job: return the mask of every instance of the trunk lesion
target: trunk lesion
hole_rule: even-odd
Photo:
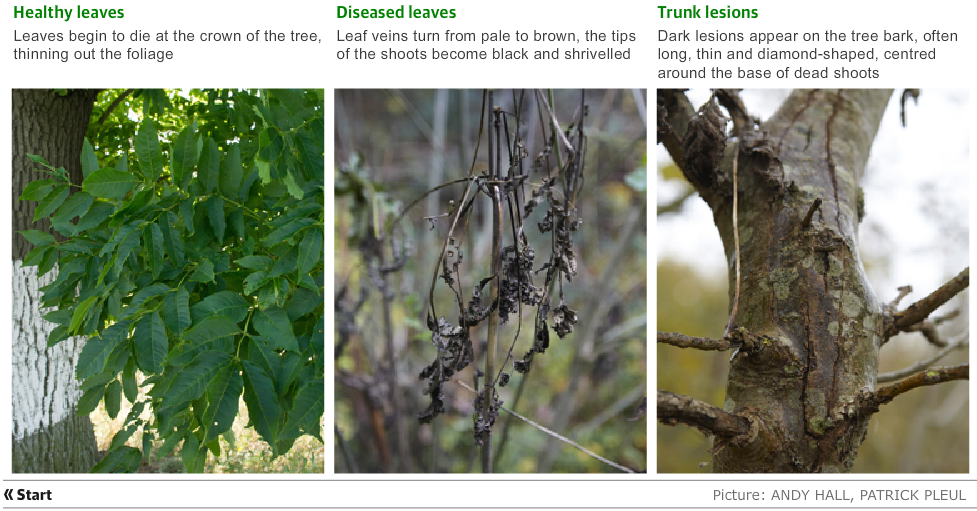
[[[879,347],[883,334],[882,310],[858,260],[857,231],[858,183],[890,91],[795,91],[776,114],[757,131],[742,133],[739,155],[740,177],[738,224],[743,279],[736,325],[769,341],[769,348],[753,352],[740,350],[732,357],[725,409],[736,414],[756,417],[761,423],[757,441],[751,446],[718,445],[714,465],[718,471],[785,472],[842,472],[850,469],[866,429],[867,417],[844,418],[841,411],[863,389],[874,389]],[[735,284],[731,186],[727,186],[734,151],[728,147],[706,194],[730,262],[730,290]],[[770,140],[768,133],[777,134],[779,140]]]

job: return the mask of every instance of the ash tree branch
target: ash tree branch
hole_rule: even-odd
[[[927,318],[931,313],[969,286],[969,265],[962,272],[928,296],[918,301],[902,311],[894,314],[885,331],[885,338],[887,339],[901,332],[910,331],[913,326]]]
[[[733,123],[733,135],[741,138],[745,132],[753,128],[753,123],[743,102],[739,95],[740,89],[715,89],[714,93],[721,106],[727,110]]]
[[[881,405],[887,404],[900,395],[916,388],[933,385],[956,380],[969,380],[969,363],[957,366],[934,368],[919,372],[892,385],[880,388],[873,392],[863,391],[856,400],[854,412],[863,416],[870,415],[878,412]]]
[[[98,125],[100,130],[107,118],[116,107],[131,94],[137,89],[128,89],[120,94],[108,107],[98,120],[96,124]]]
[[[689,120],[695,115],[695,109],[684,93],[684,89],[658,89],[656,97],[657,105],[657,138],[659,143],[663,144],[675,164],[684,171],[685,160],[683,146],[683,140],[687,132]]]
[[[717,407],[690,397],[678,395],[670,392],[658,390],[657,416],[660,423],[667,425],[675,425],[680,423],[695,427],[704,433],[713,435],[718,438],[729,439],[748,437],[751,433],[751,421],[745,417],[729,413]]]
[[[663,332],[657,332],[657,342],[670,345],[681,348],[690,348],[708,351],[726,351],[735,345],[728,339],[715,339],[704,337],[699,337],[689,336],[677,333]]]
[[[877,377],[877,383],[886,383],[896,381],[924,370],[930,367],[951,352],[956,350],[965,348],[969,346],[969,332],[957,339],[951,340],[947,346],[930,358],[925,360],[920,361],[913,365],[896,371],[879,374]]]

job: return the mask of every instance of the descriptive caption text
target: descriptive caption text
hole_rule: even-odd
[[[316,32],[286,31],[262,29],[246,32],[229,31],[195,32],[177,29],[153,32],[138,29],[130,31],[35,31],[13,30],[14,43],[13,56],[14,61],[54,61],[67,62],[71,60],[115,60],[164,62],[175,59],[181,50],[192,51],[199,47],[214,48],[223,43],[240,43],[273,44],[278,43],[321,44],[322,38]]]
[[[427,32],[414,30],[410,32],[389,30],[383,31],[364,29],[357,32],[336,30],[336,42],[349,44],[336,50],[336,60],[447,60],[451,61],[470,60],[629,60],[633,57],[631,45],[637,40],[635,33],[613,30],[609,32],[587,30],[580,34],[573,32],[525,31],[511,31],[501,30],[482,32],[454,31],[450,30]]]
[[[658,78],[741,79],[815,79],[880,78],[880,63],[899,61],[930,61],[940,58],[940,50],[959,41],[958,33],[933,29],[920,33],[910,30],[884,31],[837,31],[829,29],[817,32],[749,32],[714,30],[676,30],[658,29],[657,37]]]

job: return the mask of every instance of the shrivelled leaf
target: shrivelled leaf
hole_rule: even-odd
[[[222,369],[208,386],[206,391],[209,404],[203,415],[203,421],[206,433],[203,443],[208,443],[230,429],[238,412],[238,405],[243,389],[243,379],[240,368],[232,363]]]
[[[91,173],[99,169],[99,164],[92,146],[87,137],[84,140],[81,155],[81,163],[83,178],[87,178]]]
[[[150,314],[147,314],[137,321],[133,337],[135,347],[136,359],[140,369],[145,373],[155,374],[161,372],[169,347],[164,325],[158,311],[154,311]]]
[[[205,318],[215,316],[226,316],[236,323],[243,321],[247,315],[249,304],[240,294],[229,291],[222,291],[208,296],[193,306],[192,313],[194,320],[198,322]]]
[[[245,360],[241,362],[244,369],[244,383],[245,387],[244,396],[248,409],[250,419],[255,428],[262,437],[273,448],[273,454],[278,455],[276,445],[280,414],[281,412],[274,386],[271,380],[263,370],[252,362]]]
[[[122,172],[113,169],[105,168],[94,172],[86,178],[82,185],[83,190],[93,195],[98,197],[115,199],[123,197],[134,188],[137,182],[136,177],[131,174]]]
[[[153,181],[157,180],[162,174],[164,162],[156,128],[152,118],[147,115],[136,134],[134,141],[136,155],[139,162],[139,167],[143,173]]]
[[[285,311],[276,305],[260,311],[255,314],[253,319],[255,327],[262,336],[270,340],[272,344],[275,348],[293,351],[298,351],[298,346],[297,341],[293,332],[291,323]]]

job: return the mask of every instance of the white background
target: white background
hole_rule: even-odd
[[[744,2],[730,7],[759,9],[758,20],[659,20],[655,4],[632,2],[450,2],[413,4],[417,7],[457,9],[455,20],[336,20],[336,6],[399,7],[402,3],[337,4],[313,2],[131,2],[102,0],[82,7],[125,8],[123,20],[13,20],[11,2],[2,16],[4,46],[0,96],[0,161],[10,161],[10,88],[152,87],[179,88],[216,87],[324,87],[329,98],[333,88],[434,87],[597,87],[646,88],[650,92],[659,87],[705,88],[712,87],[914,87],[929,88],[967,90],[973,99],[974,9],[970,2],[931,2],[902,5],[886,2]],[[38,478],[11,475],[9,448],[0,454],[3,488],[53,489],[55,501],[30,506],[148,507],[152,506],[307,507],[631,507],[742,507],[781,505],[812,507],[842,507],[837,502],[808,500],[779,504],[768,499],[774,489],[845,491],[857,507],[915,505],[939,507],[977,505],[972,476],[934,476],[824,477],[704,476],[684,479],[654,475],[654,441],[649,443],[649,476],[601,478],[583,475],[474,477],[378,476],[366,482],[364,476],[208,476],[168,479],[163,476],[102,477],[79,475]],[[913,30],[918,37],[933,29],[958,32],[960,43],[939,45],[937,61],[872,62],[882,75],[876,80],[798,80],[658,81],[657,30],[822,31],[828,28],[841,31]],[[334,55],[352,44],[336,41],[338,33],[364,30],[497,32],[574,31],[582,38],[584,30],[636,32],[629,61],[549,62],[337,61]],[[217,31],[294,30],[319,33],[322,43],[111,43],[112,48],[140,47],[174,50],[175,59],[167,62],[12,61],[13,32],[80,31]],[[880,502],[856,500],[860,489],[961,489],[968,501]],[[10,439],[10,350],[0,348],[0,436]],[[713,500],[713,491],[721,489],[767,491],[767,500],[755,503]],[[10,254],[10,193],[4,193],[0,204],[3,248]],[[333,126],[327,122],[325,161],[332,161]],[[509,44],[505,48],[553,49],[557,44]],[[649,217],[650,251],[657,254],[655,222]],[[623,48],[610,42],[598,44],[581,43],[577,49]],[[11,332],[10,314],[0,314],[0,331]],[[649,382],[654,382],[655,350],[649,350]],[[89,49],[85,44],[55,43],[55,49]],[[909,111],[910,123],[923,119],[923,106]],[[332,451],[327,440],[325,470],[332,472]],[[0,310],[11,310],[10,297],[0,293]],[[332,201],[327,193],[326,224],[332,224]],[[729,49],[757,47],[747,41],[738,45],[710,45]],[[10,266],[0,266],[0,280],[10,282]],[[333,393],[331,369],[327,369],[326,396]],[[0,186],[10,187],[9,171],[0,173]],[[430,46],[428,42],[396,45],[401,49]],[[326,423],[332,423],[332,400],[327,398]],[[970,125],[973,108],[957,112]],[[380,50],[391,44],[363,43],[362,47]],[[476,43],[451,49],[491,49]],[[655,283],[653,261],[649,261],[648,281]],[[889,48],[880,43],[845,49]],[[649,313],[654,315],[655,297],[649,295]],[[332,103],[326,101],[326,118],[332,119]],[[34,8],[55,3],[16,3]],[[333,289],[331,272],[327,272],[326,289]],[[893,45],[926,49],[936,45]],[[687,2],[667,6],[681,9],[692,5]],[[327,236],[326,254],[332,249],[332,236]],[[334,329],[327,311],[327,332]],[[976,451],[970,446],[971,471]],[[7,507],[26,503],[2,501]],[[695,45],[681,46],[693,53]]]

